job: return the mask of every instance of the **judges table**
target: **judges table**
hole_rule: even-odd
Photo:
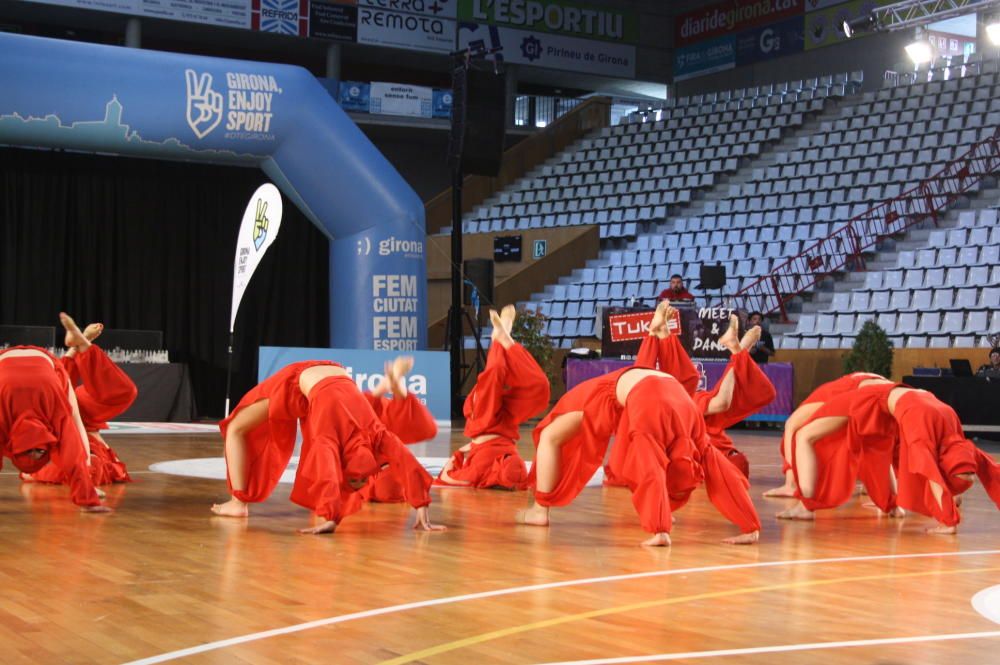
[[[904,376],[903,381],[912,387],[927,390],[954,409],[965,427],[972,430],[994,432],[1000,432],[1000,380],[994,379],[990,380],[976,377],[942,377]]]
[[[197,420],[197,414],[188,366],[182,363],[157,364],[137,363],[119,363],[118,365],[132,380],[138,388],[138,395],[132,407],[114,420],[136,422],[191,422]]]

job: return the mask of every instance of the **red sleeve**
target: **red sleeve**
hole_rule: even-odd
[[[660,371],[670,374],[681,383],[688,395],[693,395],[697,389],[700,382],[700,375],[681,344],[679,336],[671,334],[662,339],[657,339],[657,354]]]
[[[429,474],[399,439],[396,435],[388,431],[382,436],[378,446],[377,458],[380,464],[388,463],[392,473],[402,487],[405,501],[413,507],[418,508],[431,504],[430,490],[433,480]]]
[[[936,459],[934,442],[920,438],[902,441],[900,452],[900,464],[898,476],[898,501],[900,506],[934,518],[948,526],[956,526],[960,521],[960,514],[955,505],[954,498],[942,476]],[[942,487],[941,506],[936,500],[929,484],[932,481]]]
[[[52,447],[51,456],[52,463],[60,472],[70,486],[72,501],[79,506],[96,506],[101,504],[91,478],[90,471],[87,466],[86,452],[75,423],[71,415],[67,414],[59,419],[58,428],[59,441]]]
[[[383,397],[375,398],[368,392],[363,393],[379,420],[405,444],[412,444],[434,438],[437,433],[437,424],[430,412],[419,399],[412,392],[405,398],[390,399]]]

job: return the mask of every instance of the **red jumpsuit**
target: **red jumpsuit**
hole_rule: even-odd
[[[94,485],[131,481],[125,465],[111,448],[96,433],[109,427],[107,421],[119,415],[129,408],[137,396],[137,388],[128,376],[108,358],[102,349],[94,343],[86,352],[72,356],[64,356],[62,362],[75,388],[81,418],[88,435],[91,453],[90,471]],[[33,481],[51,483],[65,483],[66,477],[51,463],[34,475]]]
[[[220,426],[224,439],[230,422],[241,410],[262,399],[268,399],[268,419],[246,434],[248,464],[246,490],[234,491],[227,472],[230,494],[244,502],[262,502],[272,493],[294,450],[297,420],[302,422],[303,445],[290,500],[314,511],[323,518],[337,522],[361,508],[361,497],[351,489],[348,480],[371,477],[384,466],[389,466],[401,481],[407,502],[416,507],[428,506],[431,478],[397,437],[387,430],[352,380],[345,376],[328,377],[316,384],[307,398],[302,392],[299,383],[301,372],[315,366],[340,366],[328,361],[305,361],[287,366],[254,388],[242,399],[233,412]]]
[[[741,351],[730,358],[723,376],[711,391],[697,390],[700,375],[683,348],[677,336],[671,335],[663,339],[659,339],[655,347],[655,359],[652,345],[644,345],[636,362],[639,366],[656,368],[675,377],[684,387],[695,403],[700,413],[704,414],[705,427],[709,442],[714,446],[748,478],[749,464],[745,455],[734,447],[725,430],[740,422],[767,405],[774,399],[776,392],[771,382],[746,351]],[[712,399],[717,396],[723,381],[729,373],[733,374],[735,384],[730,405],[726,411],[715,414],[706,414]],[[606,469],[607,484],[622,484],[615,479],[613,470]]]
[[[632,492],[632,498],[643,528],[650,533],[670,532],[672,525],[671,513],[685,505],[694,489],[704,481],[710,500],[723,515],[739,526],[743,534],[760,530],[760,522],[748,493],[749,482],[734,465],[728,462],[720,451],[708,442],[702,414],[680,383],[672,377],[650,376],[639,381],[629,393],[609,463],[616,477],[622,479]]]
[[[479,488],[525,489],[529,481],[525,463],[516,449],[520,424],[546,409],[550,398],[550,385],[547,377],[535,359],[518,343],[507,349],[495,342],[490,348],[485,369],[479,375],[475,386],[466,399],[463,408],[466,424],[463,434],[470,439],[488,435],[492,438],[472,444],[469,452],[456,451],[452,458],[453,464],[448,476],[456,480],[466,481],[468,486]],[[439,475],[434,484],[450,485]]]
[[[896,422],[888,410],[888,396],[899,384],[888,383],[858,389],[828,398],[802,427],[824,417],[847,417],[846,425],[814,443],[817,472],[815,489],[811,498],[803,498],[799,489],[795,494],[809,510],[833,508],[844,504],[852,497],[859,477],[864,483],[873,502],[886,512],[895,507],[895,498],[892,494],[889,482],[889,472],[899,434]],[[795,466],[797,445],[793,445],[792,469],[799,485],[798,470]]]
[[[912,391],[900,397],[895,406],[895,417],[899,424],[900,442],[898,472],[898,503],[900,507],[931,517],[948,526],[956,526],[961,518],[954,498],[971,488],[971,482],[957,477],[961,473],[976,473],[993,502],[1000,507],[1000,466],[988,455],[965,438],[961,424],[953,409],[925,391]],[[931,480],[942,487],[941,505],[935,499],[930,487]]]
[[[885,379],[879,375],[863,372],[855,372],[820,385],[803,400],[800,406],[816,403],[824,403],[834,398],[857,390],[859,385],[865,381],[875,379]],[[782,459],[782,473],[785,473],[791,469],[791,461],[785,458],[784,442],[782,439],[779,449]]]
[[[411,393],[402,399],[396,398],[374,397],[369,393],[363,393],[367,400],[380,421],[405,444],[413,444],[433,438],[437,433],[437,425],[432,415],[418,398]],[[404,487],[400,480],[387,467],[369,478],[367,485],[359,491],[360,497],[367,501],[383,503],[396,503],[405,501]]]
[[[20,349],[28,348],[45,353],[49,359],[38,357],[11,357],[0,360],[0,444],[3,456],[10,457],[18,469],[27,473],[35,473],[51,460],[61,474],[67,478],[73,502],[81,506],[96,506],[101,504],[87,469],[85,449],[68,399],[69,379],[58,359],[35,347],[12,347]],[[33,459],[30,450],[45,450],[46,454],[39,459]]]

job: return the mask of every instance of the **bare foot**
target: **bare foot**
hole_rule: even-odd
[[[83,334],[89,341],[93,341],[101,335],[104,329],[104,323],[91,323],[83,330]]]
[[[730,318],[730,324],[727,330],[718,340],[718,344],[723,346],[733,354],[740,352],[740,347],[738,335],[739,319],[734,313]]]
[[[493,328],[491,340],[495,343],[500,344],[503,348],[508,349],[513,346],[514,341],[504,324],[502,316],[492,309],[490,311],[490,317]]]
[[[654,535],[640,544],[641,546],[654,547],[671,547],[671,540],[669,534],[664,532],[654,534]]]
[[[95,487],[95,491],[98,497],[102,499],[106,498],[106,492],[102,489],[98,487]]]
[[[756,544],[759,540],[759,531],[755,531],[750,533],[744,533],[734,537],[727,538],[722,541],[724,544],[737,545],[749,545]]]
[[[741,351],[746,351],[754,347],[760,339],[762,332],[761,326],[755,326],[744,334],[743,338],[740,340],[739,347]]]
[[[336,522],[328,520],[318,526],[307,528],[298,529],[298,534],[315,535],[329,533],[333,533],[336,529],[337,525]]]
[[[770,498],[795,498],[796,487],[793,485],[785,484],[779,487],[774,488],[763,493],[763,497]]]
[[[409,356],[399,356],[393,360],[390,377],[391,389],[394,397],[404,399],[408,393],[405,382],[405,376],[413,369],[414,363],[413,357]]]
[[[60,322],[66,330],[66,334],[64,342],[66,347],[75,348],[81,353],[90,347],[90,342],[80,330],[74,320],[64,312],[59,313]]]
[[[814,513],[805,508],[805,507],[801,502],[797,502],[795,506],[776,515],[777,519],[796,520],[809,521],[814,519]]]
[[[886,516],[892,518],[901,518],[906,516],[905,510],[899,507],[895,507],[887,513],[881,510],[881,508],[872,502],[867,502],[862,504],[862,507],[877,510],[881,516]]]
[[[933,527],[929,527],[925,529],[925,532],[929,534],[944,535],[955,535],[957,532],[957,527],[955,526],[938,525]]]
[[[513,327],[516,317],[517,311],[515,305],[509,304],[502,308],[500,314],[500,318],[503,326],[508,335],[512,334]]]
[[[542,506],[535,505],[530,508],[518,511],[516,517],[516,522],[520,524],[540,526],[549,526],[549,513],[548,509]]]
[[[109,513],[113,512],[111,508],[107,506],[103,505],[98,505],[94,506],[86,506],[81,508],[81,512],[90,513]]]
[[[652,319],[649,324],[649,334],[661,338],[665,337],[667,331],[666,324],[668,311],[673,309],[668,300],[662,300],[657,306]]]
[[[222,504],[214,504],[210,510],[217,515],[229,517],[248,517],[248,509],[247,504],[235,498],[231,498],[230,500]]]
[[[36,482],[35,478],[34,478],[33,474],[22,472],[19,474],[21,481],[27,483],[31,483]]]

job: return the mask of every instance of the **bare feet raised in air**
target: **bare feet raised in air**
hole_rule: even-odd
[[[738,334],[739,324],[739,318],[733,313],[730,318],[730,323],[728,329],[718,340],[718,344],[725,347],[729,351],[734,354],[740,352],[740,346]]]
[[[216,515],[230,517],[248,517],[248,508],[247,504],[239,500],[234,497],[222,504],[214,504],[211,509]]]
[[[408,395],[405,381],[405,376],[413,369],[414,363],[413,357],[409,356],[399,356],[393,360],[390,375],[390,380],[391,390],[395,398],[404,398]]]
[[[101,335],[104,329],[104,323],[92,323],[87,325],[82,334],[90,341],[93,341]]]
[[[756,544],[759,540],[759,531],[755,531],[750,533],[744,533],[737,536],[723,539],[723,544],[736,545],[749,545]]]
[[[337,525],[335,521],[328,520],[317,526],[299,529],[298,532],[301,534],[312,535],[316,535],[328,533],[333,533],[336,529]]]
[[[549,526],[549,513],[548,509],[542,506],[535,505],[527,509],[519,510],[516,515],[516,522],[520,524],[540,526]]]
[[[671,305],[669,301],[665,300],[659,303],[655,310],[653,318],[650,322],[649,327],[650,334],[662,339],[669,335],[668,321],[674,317],[676,311]]]
[[[795,498],[796,494],[796,486],[787,482],[779,487],[768,490],[763,493],[763,497],[770,498]]]
[[[760,338],[762,333],[760,326],[754,326],[748,330],[740,341],[739,346],[740,350],[745,351],[752,349],[756,345]]]
[[[503,348],[507,349],[511,348],[514,342],[507,327],[506,326],[501,314],[497,313],[495,309],[491,309],[489,313],[493,329],[491,340],[494,342],[500,344]]]
[[[794,520],[809,521],[814,520],[814,513],[806,508],[801,502],[797,502],[795,506],[776,515],[778,519]]]
[[[79,328],[73,319],[69,315],[64,312],[60,312],[59,317],[61,323],[66,330],[66,334],[64,342],[66,347],[73,348],[79,352],[83,352],[90,347],[90,341]]]
[[[513,327],[517,313],[516,307],[512,304],[508,304],[501,309],[500,314],[500,319],[504,328],[508,335],[512,335]]]
[[[641,546],[652,547],[671,547],[671,540],[669,534],[664,532],[660,532],[655,534],[651,537],[640,544]]]

